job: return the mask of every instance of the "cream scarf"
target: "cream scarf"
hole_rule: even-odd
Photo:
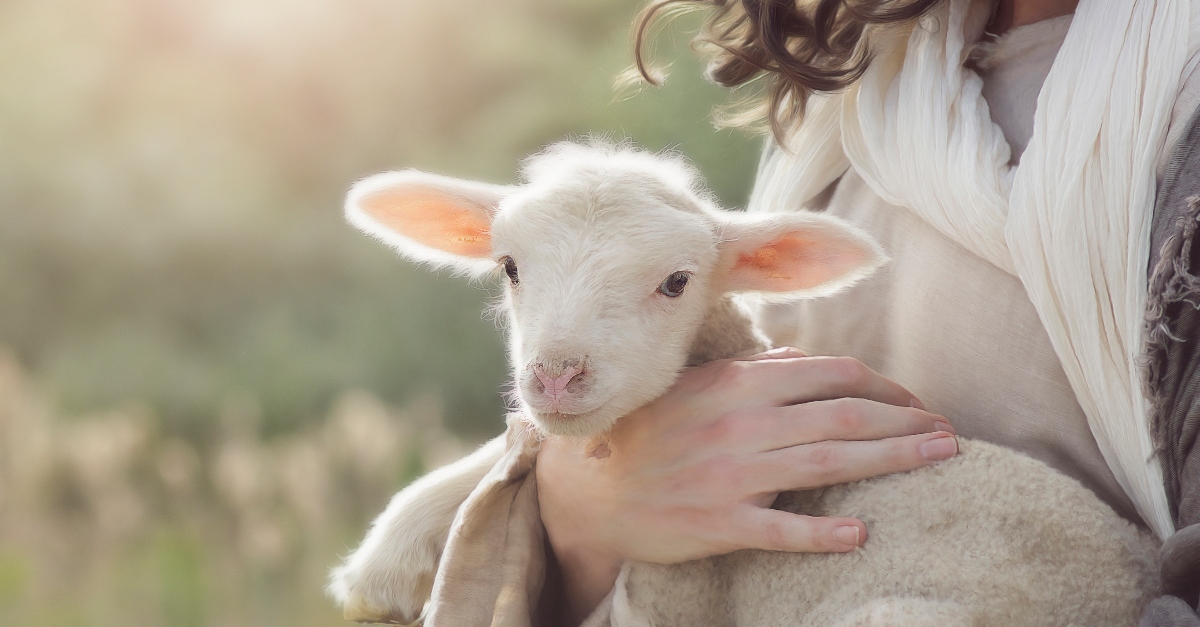
[[[1148,404],[1141,392],[1138,357],[1141,353],[1150,228],[1156,188],[1155,170],[1185,66],[1200,46],[1200,0],[1082,0],[1037,100],[1033,136],[1017,167],[1009,166],[1010,147],[990,116],[979,76],[963,66],[968,46],[981,36],[993,3],[979,0],[950,0],[912,29],[877,40],[880,52],[859,83],[842,94],[810,99],[807,118],[786,149],[777,151],[763,164],[749,208],[754,211],[785,210],[802,206],[850,167],[886,202],[913,210],[946,236],[1021,279],[1047,331],[1106,462],[1147,523],[1163,539],[1174,531],[1148,421]]]

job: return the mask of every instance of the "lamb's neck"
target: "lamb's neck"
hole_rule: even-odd
[[[713,303],[690,348],[688,366],[698,365],[719,359],[748,356],[762,351],[769,347],[767,342],[756,330],[750,318],[727,294]]]

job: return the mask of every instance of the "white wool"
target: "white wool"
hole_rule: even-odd
[[[802,206],[851,165],[883,200],[911,209],[944,234],[1022,280],[1038,312],[1107,463],[1143,517],[1162,538],[1171,535],[1173,528],[1147,418],[1148,406],[1138,384],[1156,162],[1164,144],[1172,106],[1188,62],[1200,47],[1200,11],[1195,0],[1162,3],[1151,0],[1082,0],[1038,99],[1032,139],[1016,168],[1008,164],[1010,152],[1000,129],[991,120],[980,77],[964,66],[968,45],[979,37],[989,16],[989,2],[950,0],[907,33],[892,31],[860,82],[843,94],[811,99],[808,118],[789,143],[795,152],[780,151],[762,168],[751,211],[781,211]]]
[[[620,179],[622,174],[634,177],[648,182],[653,181],[667,189],[682,193],[689,193],[710,202],[714,199],[704,186],[699,173],[682,154],[671,151],[652,153],[638,149],[630,142],[613,143],[598,139],[591,139],[583,143],[564,141],[553,144],[524,160],[520,170],[521,178],[529,185],[550,184],[599,178]]]
[[[695,169],[677,154],[653,154],[630,146],[592,141],[587,146],[563,141],[528,159],[522,167],[523,186],[498,186],[413,171],[385,173],[371,177],[352,187],[346,202],[347,220],[414,261],[476,275],[495,271],[508,285],[503,299],[509,331],[509,353],[520,406],[546,431],[559,435],[584,436],[603,432],[617,419],[663,393],[688,361],[692,340],[714,302],[730,292],[773,298],[797,298],[831,293],[861,278],[883,263],[884,256],[874,241],[843,221],[812,213],[765,216],[718,210]],[[547,406],[539,395],[545,384],[537,372],[559,371],[570,367],[581,369],[561,407]],[[678,272],[689,275],[685,294],[673,299],[656,292],[664,280]],[[520,277],[515,285],[502,277],[510,266]],[[770,262],[792,264],[772,270],[761,266],[769,256]]]

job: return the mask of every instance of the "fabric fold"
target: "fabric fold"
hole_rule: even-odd
[[[528,627],[532,624],[545,576],[546,561],[543,528],[540,520],[534,467],[541,440],[537,430],[521,416],[513,413],[508,419],[506,452],[458,510],[439,567],[424,622],[425,627],[454,627],[468,625],[499,627]]]
[[[1009,164],[1011,153],[1002,131],[992,122],[979,75],[964,65],[971,45],[983,32],[990,5],[972,0],[950,0],[906,30],[890,27],[877,32],[878,53],[861,80],[845,92],[811,99],[807,119],[788,143],[804,150],[775,150],[766,164],[750,202],[752,212],[800,209],[825,187],[818,185],[828,173],[852,166],[880,198],[912,211],[948,237],[1021,280],[1045,328],[1105,460],[1144,520],[1163,539],[1175,530],[1149,425],[1149,403],[1141,391],[1139,359],[1143,352],[1142,327],[1158,156],[1164,148],[1172,107],[1182,84],[1184,69],[1200,47],[1200,1],[1161,2],[1150,0],[1082,0],[1038,98],[1033,136],[1017,167]],[[814,175],[813,185],[795,182]]]

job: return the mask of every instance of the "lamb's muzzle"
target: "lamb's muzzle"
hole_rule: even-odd
[[[533,376],[532,380],[526,374],[522,383],[522,396],[531,407],[548,413],[571,414],[576,407],[576,401],[588,386],[588,374],[585,369],[586,357],[577,357],[563,360],[541,360],[531,365],[529,369]]]

